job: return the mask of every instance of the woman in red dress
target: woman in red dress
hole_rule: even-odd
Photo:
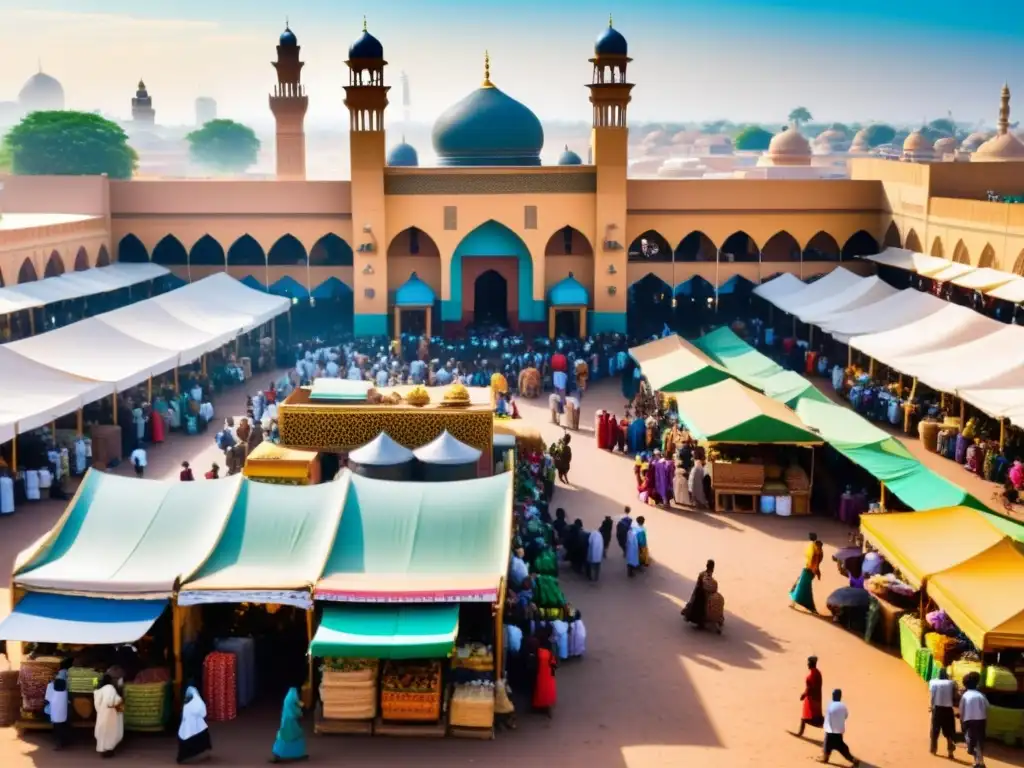
[[[550,717],[557,700],[557,684],[555,678],[555,670],[557,666],[557,660],[552,651],[551,646],[547,638],[543,638],[536,653],[536,677],[532,699],[532,706],[535,711],[543,713]]]
[[[812,656],[807,659],[808,674],[805,680],[805,689],[801,696],[802,708],[801,723],[797,735],[802,736],[807,725],[818,728],[822,727],[824,722],[822,706],[822,690],[823,682],[821,673],[817,668],[817,657]]]

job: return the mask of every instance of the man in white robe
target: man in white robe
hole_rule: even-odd
[[[627,573],[630,578],[634,577],[640,567],[639,550],[639,546],[636,523],[634,522],[627,533],[626,540],[625,554],[627,566]]]
[[[596,582],[599,580],[601,564],[604,557],[604,543],[603,538],[599,530],[590,531],[588,538],[587,551],[586,569],[588,580]]]
[[[101,754],[112,753],[121,742],[124,734],[123,714],[119,709],[122,705],[122,700],[110,679],[106,675],[100,688],[94,692],[94,705],[96,713],[96,722],[94,730],[97,751]]]

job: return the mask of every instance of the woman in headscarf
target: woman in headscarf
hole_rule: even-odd
[[[206,706],[195,687],[190,686],[186,689],[181,722],[178,732],[178,748],[177,763],[181,764],[213,749],[206,720],[207,711]]]
[[[807,725],[817,728],[821,728],[824,722],[822,703],[822,695],[823,681],[822,676],[817,667],[818,660],[816,656],[812,656],[807,659],[808,674],[805,680],[805,689],[801,696],[802,706],[801,723],[797,732],[797,736],[802,736]]]
[[[283,706],[279,729],[273,746],[271,762],[277,763],[303,760],[308,757],[306,749],[305,737],[301,724],[302,711],[298,690],[292,686],[287,692]]]
[[[685,620],[699,629],[704,628],[708,618],[708,596],[717,592],[717,582],[713,576],[715,565],[714,560],[707,560],[706,569],[698,575],[690,599],[681,612]]]
[[[705,492],[704,480],[705,474],[704,466],[702,461],[698,459],[694,461],[694,465],[688,477],[688,490],[694,508],[703,509],[708,507],[708,501]]]
[[[538,644],[535,654],[535,660],[536,672],[531,701],[534,711],[543,713],[551,718],[553,708],[557,701],[557,685],[555,677],[555,671],[557,667],[557,660],[553,651],[550,639],[551,633],[549,628],[543,627],[538,632]]]
[[[94,693],[94,706],[96,714],[96,723],[94,729],[97,752],[104,757],[111,757],[124,736],[123,715],[123,701],[109,675],[104,675]]]
[[[677,505],[686,507],[691,506],[691,500],[689,490],[687,472],[681,458],[677,457],[674,462],[673,487],[673,499]]]
[[[812,585],[814,578],[821,579],[820,566],[823,559],[823,548],[815,533],[810,533],[808,545],[805,550],[805,563],[800,575],[789,596],[792,603],[803,607],[812,613],[817,613],[814,602]]]

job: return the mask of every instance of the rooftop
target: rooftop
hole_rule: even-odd
[[[29,229],[33,228],[69,224],[101,219],[102,217],[90,215],[78,214],[44,213],[1,213],[0,218],[0,230],[4,231]]]

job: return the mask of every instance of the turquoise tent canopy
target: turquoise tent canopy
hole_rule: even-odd
[[[261,281],[252,275],[248,275],[241,279],[240,282],[250,288],[261,291],[266,291],[267,289],[266,285]]]
[[[312,292],[311,296],[318,300],[328,300],[352,293],[351,288],[338,278],[332,276],[315,287]]]
[[[112,645],[135,642],[145,635],[169,605],[168,600],[123,600],[93,597],[38,593],[29,593],[15,605],[11,613],[0,625],[0,639],[35,643],[85,645]]]
[[[734,275],[720,285],[717,292],[719,296],[728,295],[735,293],[739,290],[746,289],[751,290],[755,287],[751,281],[739,275]]]
[[[691,296],[696,292],[698,288],[703,288],[709,293],[713,293],[713,287],[711,283],[704,278],[699,276],[694,276],[678,284],[675,289],[674,293],[678,296],[687,297]]]
[[[269,292],[276,295],[283,296],[294,299],[304,299],[309,297],[309,293],[306,287],[290,276],[284,276],[270,286]]]
[[[395,305],[401,307],[421,307],[432,306],[436,300],[436,296],[432,288],[419,277],[416,272],[412,272],[408,280],[395,292]]]
[[[402,659],[446,658],[453,652],[459,622],[459,606],[454,604],[390,605],[361,605],[340,604],[325,606],[322,618],[309,649],[310,655],[316,658],[357,658]]]
[[[585,287],[570,272],[568,276],[554,285],[549,291],[549,303],[554,307],[577,307],[589,305],[589,295]]]

